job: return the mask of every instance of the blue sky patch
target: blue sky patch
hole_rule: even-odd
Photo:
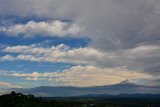
[[[59,63],[43,62],[37,62],[25,61],[19,60],[21,61],[0,61],[0,69],[3,70],[12,71],[16,71],[20,73],[25,73],[40,72],[48,72],[63,71],[65,69],[69,69],[71,67],[76,65],[74,64],[63,63]]]

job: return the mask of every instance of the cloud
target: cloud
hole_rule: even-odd
[[[159,75],[160,67],[160,47],[160,26],[160,1],[156,0],[99,0],[101,1],[95,0],[44,0],[46,1],[40,0],[15,0],[11,1],[1,0],[0,7],[0,12],[1,16],[7,15],[11,14],[20,16],[22,18],[32,16],[50,18],[53,20],[71,20],[73,23],[68,26],[67,30],[60,30],[65,33],[53,33],[62,37],[67,36],[69,28],[74,24],[86,28],[81,31],[81,35],[70,35],[76,37],[80,37],[82,35],[92,40],[89,45],[89,47],[77,49],[73,49],[66,51],[61,51],[59,50],[48,52],[52,49],[46,49],[45,52],[37,52],[40,54],[36,54],[35,52],[26,52],[25,48],[23,52],[18,52],[23,54],[16,58],[21,59],[39,61],[67,62],[87,64],[104,67],[121,67],[125,66],[128,70],[134,71],[138,70],[155,75]],[[37,26],[38,30],[34,28],[34,33],[32,26],[28,33],[25,29],[27,24],[32,25],[28,23],[24,24],[17,24],[9,26],[9,29],[14,28],[14,30],[16,25],[20,25],[23,29],[15,31],[13,30],[17,36],[20,32],[30,34],[44,33],[50,34],[47,29],[43,29],[41,27]],[[42,23],[46,26],[51,26],[50,22],[46,21],[43,22],[38,22],[30,21],[36,25],[40,25]],[[0,29],[3,31],[7,30],[5,25],[5,26]],[[39,50],[42,48],[36,48]]]
[[[47,72],[41,73],[37,72],[29,73],[13,73],[8,76],[11,76],[23,78],[27,78],[25,79],[30,80],[36,81],[41,80],[45,81],[46,80],[50,82],[52,86],[78,86],[83,87],[94,86],[98,86],[114,84],[119,83],[127,79],[131,82],[135,82],[139,80],[147,79],[151,79],[153,77],[145,73],[136,72],[132,72],[127,70],[123,68],[100,68],[92,66],[86,65],[88,66],[75,66],[65,70],[58,72]]]
[[[134,48],[135,49],[130,49],[131,51],[129,52],[137,54],[136,53],[138,54],[139,53],[147,53],[155,51],[160,49],[160,47],[159,46],[149,45],[141,45]]]
[[[68,22],[62,22],[58,20],[54,20],[56,21],[46,22],[41,22],[29,21],[28,23],[24,24],[17,24],[9,26],[1,27],[0,30],[1,32],[5,32],[9,34],[11,36],[18,36],[22,34],[26,36],[24,37],[31,37],[39,35],[56,36],[62,37],[70,35],[78,35],[80,32],[81,28],[77,25],[74,23],[72,24]]]
[[[20,86],[16,85],[6,82],[0,82],[0,87],[3,87],[1,86],[8,88],[22,88]]]
[[[60,45],[49,47],[51,48],[47,48],[32,46],[19,46],[21,45],[15,46],[9,46],[3,49],[4,52],[17,53],[19,54],[13,59],[20,60],[28,60],[32,61],[49,62],[65,62],[69,63],[84,64],[95,64],[100,62],[104,62],[106,60],[111,58],[113,56],[110,54],[104,53],[96,49],[88,47],[82,48],[76,48],[72,49],[69,47],[63,44],[60,44]],[[5,57],[7,57],[6,56],[2,56]],[[10,55],[6,55],[8,56]]]
[[[149,80],[149,84],[153,85],[158,86],[160,85],[160,77],[158,78],[154,78],[154,80],[150,81]]]
[[[12,61],[16,59],[12,56],[10,55],[7,55],[0,57],[1,62],[2,61],[6,61],[4,60]]]
[[[34,16],[55,19],[63,20],[67,19],[72,21],[80,26],[84,26],[85,30],[81,31],[82,35],[86,35],[87,37],[92,39],[93,41],[91,45],[103,51],[112,51],[131,48],[135,47],[138,44],[160,44],[159,33],[159,20],[160,16],[159,14],[160,6],[160,2],[156,0],[121,0],[117,1],[109,0],[103,0],[99,1],[95,0],[81,0],[81,2],[78,0],[46,0],[45,2],[42,0],[20,0],[22,1],[16,0],[10,1],[1,0],[0,10],[1,10],[0,14],[5,15],[11,14],[20,16],[21,17]],[[19,24],[24,27],[27,25]],[[43,28],[42,31],[47,32]],[[41,23],[47,23],[46,21]],[[49,23],[44,25],[50,25]],[[31,34],[33,32],[31,29]],[[42,33],[44,32],[39,31]]]
[[[35,72],[31,73],[33,74],[25,74],[13,73],[12,76],[19,77],[27,77],[28,80],[39,80],[39,77],[41,77],[41,73]]]
[[[157,45],[142,45],[138,46],[134,48],[130,49],[126,51],[123,57],[126,57],[126,62],[129,63],[125,65],[128,65],[128,68],[135,69],[136,69],[136,68],[145,72],[147,72],[151,74],[156,75],[160,73],[159,70],[159,65],[160,57],[159,59],[160,55],[159,53],[160,51],[160,47]]]
[[[49,48],[38,47],[33,45],[27,46],[20,45],[16,46],[8,46],[1,51],[13,53],[18,53],[18,55],[14,57],[10,55],[2,56],[1,58],[2,62],[4,60],[27,60],[31,61],[48,62],[63,62],[81,64],[93,65],[94,66],[107,68],[106,67],[112,68],[117,67],[125,67],[129,70],[133,71],[135,70],[139,70],[143,72],[147,72],[153,75],[158,74],[160,57],[160,47],[157,45],[140,45],[134,48],[131,48],[127,50],[112,52],[104,52],[94,48],[89,47],[79,48],[75,48],[71,49],[71,48],[63,44],[59,44],[61,45],[53,46]]]

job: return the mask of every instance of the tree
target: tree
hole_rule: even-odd
[[[12,96],[16,96],[17,95],[15,91],[12,91],[10,95]]]

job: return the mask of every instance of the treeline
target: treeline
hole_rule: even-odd
[[[8,94],[0,96],[0,107],[160,107],[160,99],[150,99],[146,100],[142,99],[122,98],[111,99],[105,98],[69,98],[58,98],[50,100],[43,99],[41,98],[37,98],[30,94],[26,95],[20,94],[22,93],[17,93],[13,91],[9,94]]]
[[[36,98],[32,95],[30,94],[26,95],[20,94],[22,93],[17,93],[13,91],[9,94],[8,94],[0,96],[0,107],[89,107],[88,105],[81,103],[83,102],[76,101],[56,100],[45,100],[41,98]]]

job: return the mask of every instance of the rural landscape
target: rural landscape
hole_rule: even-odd
[[[159,107],[160,105],[160,95],[137,95],[125,95],[107,96],[107,97],[100,95],[102,96],[97,96],[91,97],[87,96],[71,97],[54,97],[50,98],[40,97],[34,97],[32,94],[24,95],[20,93],[16,93],[13,91],[9,94],[5,94],[7,95],[0,96],[0,107]]]

